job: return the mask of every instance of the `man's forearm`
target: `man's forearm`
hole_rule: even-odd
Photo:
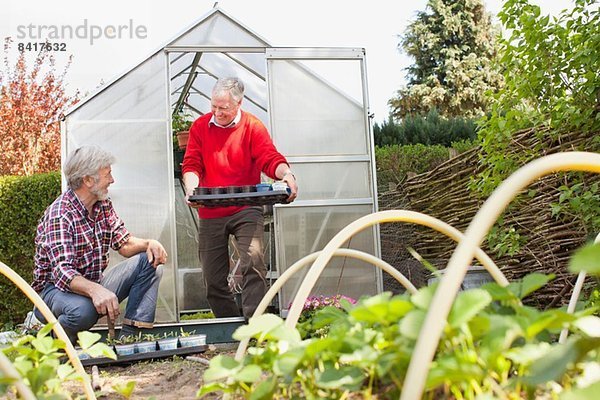
[[[100,284],[93,282],[87,279],[80,275],[76,275],[70,282],[69,287],[72,292],[88,297],[92,298],[93,293],[101,286]]]
[[[128,240],[122,246],[119,250],[118,253],[124,257],[130,257],[137,254],[141,252],[145,252],[148,248],[149,240],[130,236]]]

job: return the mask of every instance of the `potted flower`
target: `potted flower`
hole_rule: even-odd
[[[185,150],[187,143],[189,135],[189,130],[193,122],[192,117],[190,114],[179,112],[177,112],[172,115],[172,129],[174,137],[177,141],[178,148],[181,150]]]

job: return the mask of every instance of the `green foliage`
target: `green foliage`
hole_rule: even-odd
[[[500,63],[503,68],[505,87],[495,95],[493,106],[489,116],[482,119],[479,134],[482,144],[482,163],[486,168],[476,181],[477,189],[487,196],[504,179],[518,167],[539,156],[542,148],[524,148],[518,153],[506,151],[514,134],[521,129],[535,126],[540,128],[535,133],[543,144],[543,138],[557,138],[562,131],[574,131],[589,132],[591,138],[600,128],[600,76],[598,72],[600,40],[600,10],[593,6],[594,0],[576,0],[572,10],[563,10],[556,19],[541,15],[539,6],[529,4],[527,0],[510,0],[505,3],[499,16],[505,28],[511,30],[511,37],[501,40]],[[594,151],[600,148],[597,140],[591,142],[585,150]]]
[[[326,307],[316,312],[314,319],[321,318],[329,327],[327,335],[303,340],[295,329],[288,328],[278,316],[264,315],[250,320],[249,325],[240,327],[233,336],[239,340],[250,338],[257,340],[258,347],[251,347],[241,362],[226,356],[215,357],[204,375],[205,384],[198,393],[203,394],[220,391],[253,399],[288,398],[326,399],[349,398],[397,398],[403,388],[406,371],[436,286],[423,287],[414,295],[405,294],[392,297],[390,292],[362,299],[344,312],[333,307]],[[590,316],[587,310],[571,315],[559,309],[540,311],[523,305],[521,300],[546,284],[552,277],[539,274],[533,274],[504,288],[492,282],[480,288],[460,292],[453,304],[426,382],[425,399],[454,398],[557,398],[559,394],[577,393],[583,366],[597,364],[597,352],[600,347],[600,317]],[[550,341],[564,327],[570,328],[572,334],[564,346]]]
[[[180,316],[180,320],[186,320],[207,319],[211,319],[215,318],[215,317],[212,311],[208,311],[204,312],[198,312],[191,314],[184,314]]]
[[[449,150],[441,145],[426,146],[421,144],[415,145],[394,145],[382,147],[376,147],[375,151],[378,186],[381,191],[387,191],[390,185],[396,185],[405,180],[408,172],[422,173],[430,170],[449,159]]]
[[[112,387],[115,391],[126,399],[130,399],[133,394],[135,387],[136,382],[134,381],[128,381],[127,383],[123,384],[117,384],[112,386]]]
[[[593,0],[576,0],[572,9],[563,11],[555,18],[542,15],[538,6],[530,4],[527,0],[510,0],[505,2],[499,17],[510,36],[500,40],[499,63],[503,70],[505,86],[494,95],[491,112],[480,120],[479,138],[482,147],[480,155],[481,172],[471,181],[471,189],[479,195],[486,197],[507,177],[521,166],[548,152],[547,148],[559,145],[561,132],[578,132],[589,139],[578,148],[565,144],[564,150],[600,151],[600,140],[597,133],[600,129],[600,77],[598,71],[600,40],[600,11]],[[559,188],[560,194],[559,201],[551,205],[552,215],[561,220],[579,219],[583,228],[589,235],[600,231],[600,198],[597,184],[586,183],[583,174],[564,174],[566,183]],[[516,226],[500,226],[488,237],[499,254],[514,254],[525,239]],[[531,127],[530,135],[537,140],[534,146],[514,146],[513,136]]]
[[[172,115],[172,128],[173,134],[181,131],[185,131],[189,130],[193,122],[192,116],[190,114],[179,112]]]
[[[405,117],[398,123],[394,122],[392,115],[380,127],[376,122],[373,129],[376,146],[381,146],[398,144],[403,145],[411,144],[440,145],[448,147],[454,142],[465,140],[473,141],[477,138],[476,125],[473,119],[461,117],[456,117],[446,118],[442,117],[436,109],[431,109],[425,114],[421,114],[409,115]]]
[[[594,244],[590,244],[578,250],[571,259],[569,265],[570,272],[575,272],[586,271],[595,275],[600,276],[600,246],[599,242]]]
[[[401,42],[402,49],[410,56],[414,58],[415,63],[408,68],[408,85],[398,91],[397,96],[389,101],[394,117],[399,118],[409,115],[427,112],[436,107],[446,117],[457,116],[478,117],[488,110],[489,99],[486,93],[496,91],[502,84],[502,77],[492,63],[496,56],[496,48],[495,33],[482,0],[461,1],[445,0],[430,0],[427,5],[427,9],[418,13],[416,18],[407,28]]]
[[[16,340],[9,346],[1,349],[12,362],[15,368],[22,378],[24,383],[30,387],[37,399],[71,399],[71,395],[62,388],[62,383],[71,380],[77,380],[82,381],[83,379],[70,364],[64,363],[65,357],[65,343],[61,340],[52,338],[49,334],[52,329],[52,324],[47,324],[35,335],[25,335]],[[83,353],[88,354],[93,357],[103,356],[117,359],[114,353],[105,343],[97,343],[101,336],[100,334],[87,332],[79,332],[78,337]],[[6,393],[8,386],[0,387],[0,394]]]
[[[14,270],[29,283],[32,279],[34,252],[34,241],[37,224],[45,209],[60,193],[60,174],[56,172],[25,177],[5,176],[0,177],[0,260]],[[0,301],[0,323],[22,323],[28,311],[32,310],[32,304],[13,283],[4,277],[0,275],[0,291],[3,295]]]
[[[563,185],[558,188],[560,193],[558,202],[551,204],[552,215],[564,221],[570,221],[576,219],[580,221],[584,227],[588,230],[588,234],[594,235],[600,232],[600,192],[599,183],[587,184],[582,180],[571,185]]]

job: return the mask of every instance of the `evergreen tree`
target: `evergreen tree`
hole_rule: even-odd
[[[416,20],[409,25],[398,47],[414,58],[415,63],[407,69],[408,84],[397,92],[397,96],[389,101],[394,118],[398,118],[417,113],[424,114],[434,108],[444,117],[460,116],[467,117],[477,117],[483,115],[488,109],[487,90],[495,91],[502,85],[502,77],[493,65],[496,54],[496,33],[491,24],[490,17],[486,12],[482,0],[430,0],[425,10],[418,13]]]

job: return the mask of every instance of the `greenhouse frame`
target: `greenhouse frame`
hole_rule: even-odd
[[[202,270],[197,254],[197,214],[185,204],[171,118],[178,113],[192,119],[210,111],[210,92],[217,78],[231,76],[240,77],[247,87],[241,109],[256,115],[267,127],[277,148],[290,162],[299,183],[299,196],[292,204],[265,206],[265,259],[268,265],[268,279],[273,280],[300,258],[323,248],[334,235],[352,221],[377,210],[374,148],[367,93],[365,49],[358,48],[275,47],[216,6],[191,26],[127,72],[101,87],[66,113],[62,125],[62,159],[81,145],[98,145],[114,154],[117,160],[113,167],[115,182],[110,189],[111,200],[132,235],[157,239],[164,245],[170,257],[164,268],[157,309],[157,322],[178,322],[182,315],[207,310]],[[355,298],[380,292],[382,288],[381,274],[377,269],[358,259],[334,257],[313,290],[313,295],[341,294]],[[344,246],[380,256],[379,232],[376,226],[358,233]],[[283,316],[305,274],[299,273],[284,286],[274,304]],[[115,253],[111,255],[111,266],[120,261],[120,256]],[[236,260],[232,249],[232,266]]]

